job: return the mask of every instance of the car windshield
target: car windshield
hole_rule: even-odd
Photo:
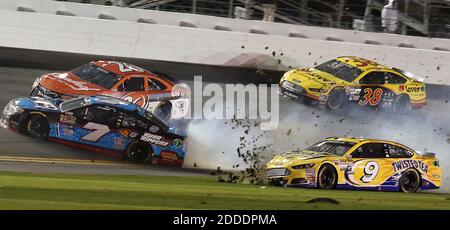
[[[86,103],[85,97],[81,97],[83,98],[78,98],[73,100],[67,101],[60,104],[60,108],[61,112],[64,112],[72,110],[78,108],[83,107]]]
[[[167,131],[169,127],[169,124],[164,121],[150,112],[146,110],[144,110],[144,117],[148,120],[155,122],[158,126],[162,127],[164,131]]]
[[[115,83],[121,79],[121,76],[118,75],[114,73],[108,71],[92,63],[87,63],[73,70],[71,72],[84,80],[100,86],[106,89],[110,89]]]
[[[351,148],[356,144],[351,142],[333,141],[323,141],[315,144],[305,149],[306,151],[310,151],[326,153],[342,156]]]
[[[357,78],[362,72],[361,70],[355,67],[349,65],[343,62],[336,60],[333,60],[326,62],[319,65],[314,68],[316,69],[325,72],[339,78],[348,82],[351,82]]]

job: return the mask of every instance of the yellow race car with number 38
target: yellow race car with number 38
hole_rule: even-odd
[[[280,81],[280,91],[281,95],[304,101],[313,104],[318,104],[324,106],[329,109],[334,110],[342,108],[347,102],[352,101],[361,106],[371,106],[377,108],[390,108],[395,112],[400,112],[407,111],[413,108],[418,108],[423,107],[426,103],[426,98],[425,85],[422,79],[416,77],[412,74],[396,68],[390,68],[369,60],[357,57],[345,56],[324,63],[312,68],[293,69],[285,73]]]
[[[334,137],[326,139],[300,151],[288,152],[274,157],[267,165],[267,178],[272,184],[296,187],[316,187],[326,189],[334,189],[378,190],[391,191],[416,192],[420,190],[435,189],[441,187],[441,171],[439,162],[434,153],[426,153],[421,155],[410,148],[396,142],[372,139],[352,138],[338,138]]]

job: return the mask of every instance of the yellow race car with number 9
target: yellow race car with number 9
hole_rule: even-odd
[[[300,151],[294,151],[275,156],[267,165],[267,178],[272,184],[285,186],[300,187],[316,187],[326,189],[380,190],[389,191],[416,192],[420,190],[437,189],[441,186],[441,171],[439,162],[434,153],[426,153],[421,155],[412,149],[396,142],[373,139],[353,138],[334,138],[328,138]]]
[[[426,103],[426,98],[425,85],[421,79],[409,73],[396,68],[390,68],[369,60],[357,57],[345,56],[324,63],[312,68],[293,69],[285,73],[280,81],[280,91],[281,95],[300,100],[312,104],[318,104],[332,110],[340,109],[349,101],[357,102],[359,106],[369,106],[377,108],[390,108],[395,112],[403,112],[415,108],[422,108]]]

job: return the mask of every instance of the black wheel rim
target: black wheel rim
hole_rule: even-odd
[[[37,120],[31,121],[30,125],[29,126],[29,130],[28,130],[31,136],[37,137],[41,138],[46,137],[48,127],[46,127],[46,126],[42,120],[43,119],[39,119]]]
[[[405,172],[401,178],[401,182],[402,188],[406,191],[413,192],[417,190],[419,184],[417,176],[415,172],[409,171],[407,172]]]
[[[131,146],[130,150],[128,153],[128,158],[130,161],[137,162],[145,162],[147,159],[149,154],[142,146],[136,145],[132,145],[134,146]]]
[[[340,91],[335,91],[337,92],[332,93],[329,98],[328,100],[328,104],[331,109],[336,109],[340,107],[344,98],[344,94]]]
[[[320,185],[324,188],[331,188],[334,184],[335,179],[335,175],[333,171],[333,170],[328,167],[324,167],[320,174]]]

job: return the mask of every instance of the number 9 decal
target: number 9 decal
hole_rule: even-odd
[[[376,162],[372,161],[371,161],[367,163],[364,168],[364,174],[365,174],[361,179],[362,182],[367,183],[373,181],[377,175],[379,171],[379,166]]]

